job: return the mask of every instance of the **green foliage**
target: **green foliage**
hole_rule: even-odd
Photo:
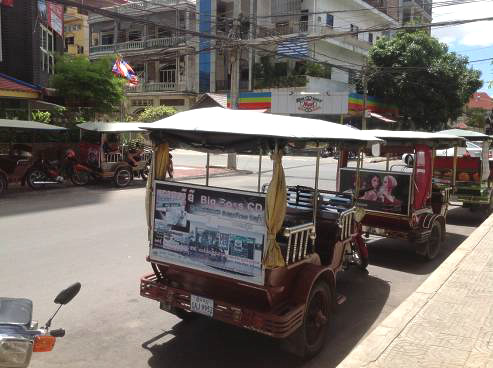
[[[115,58],[103,58],[90,62],[86,57],[82,56],[73,57],[68,55],[64,55],[57,58],[55,70],[55,74],[52,79],[52,86],[57,89],[59,95],[65,97],[65,104],[72,110],[83,108],[90,109],[92,113],[109,113],[119,106],[123,98],[123,86],[125,82],[122,78],[115,77],[111,70]]]
[[[307,62],[306,65],[306,75],[314,77],[326,78],[330,78],[331,76],[331,69],[330,65],[311,62]]]
[[[47,111],[41,111],[37,110],[32,112],[32,119],[35,121],[42,123],[49,124],[51,121],[51,113]]]
[[[485,121],[489,113],[485,110],[480,108],[472,108],[466,110],[465,114],[467,118],[467,125],[483,129],[485,126]]]
[[[448,119],[455,120],[461,113],[463,107],[467,102],[470,96],[481,87],[480,72],[468,68],[468,58],[449,52],[447,46],[423,31],[413,31],[411,32],[399,32],[395,37],[388,39],[380,39],[370,50],[369,55],[368,78],[368,87],[369,95],[380,97],[386,102],[397,106],[403,119],[403,124],[415,125],[416,129],[427,130],[438,130],[445,127]]]
[[[150,106],[151,107],[146,107],[144,111],[139,114],[136,119],[137,121],[146,122],[153,122],[173,115],[178,111],[174,107],[162,106],[158,106],[154,107]]]
[[[255,88],[287,87],[298,87],[306,85],[307,81],[304,71],[296,68],[293,70],[289,70],[287,62],[281,62],[273,64],[272,65],[270,56],[262,56],[259,63],[254,64]]]

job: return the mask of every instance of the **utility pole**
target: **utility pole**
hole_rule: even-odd
[[[367,69],[365,65],[362,70],[362,74],[363,94],[363,105],[362,126],[362,130],[366,130],[367,128],[367,104],[368,90]]]
[[[230,50],[230,64],[231,72],[230,70],[231,78],[230,87],[231,105],[231,109],[234,110],[238,109],[239,99],[240,54],[240,49],[238,45],[234,45]],[[233,24],[233,28],[229,38],[234,39],[240,39],[240,26],[238,18],[240,9],[238,2],[235,1],[234,17]],[[237,155],[234,153],[228,153],[227,164],[227,168],[235,170],[237,169]],[[233,124],[236,122],[230,122]]]

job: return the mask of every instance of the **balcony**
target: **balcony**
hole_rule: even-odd
[[[430,17],[432,16],[432,4],[431,0],[403,0],[402,6],[404,8],[412,6],[421,10]]]
[[[92,46],[90,48],[90,56],[101,54],[105,54],[124,51],[133,51],[146,50],[159,49],[173,47],[179,44],[184,43],[192,37],[189,36],[179,36],[173,37],[151,39],[140,41],[130,41],[121,43],[104,45]]]
[[[136,86],[127,85],[125,88],[125,93],[145,93],[156,92],[177,91],[177,82],[170,82],[150,83],[152,82],[147,83],[143,82],[145,83],[140,83]]]
[[[111,7],[103,8],[106,10],[113,11],[122,14],[132,14],[140,11],[144,11],[156,8],[165,7],[163,8],[169,9],[169,6],[174,6],[186,4],[195,5],[195,1],[187,0],[153,0],[152,2],[148,1],[137,1],[129,2],[125,4],[121,5],[116,5]]]

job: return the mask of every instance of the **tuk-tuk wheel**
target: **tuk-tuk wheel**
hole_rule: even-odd
[[[117,187],[122,188],[123,188],[129,185],[132,180],[133,176],[132,169],[129,167],[120,167],[116,172],[114,176],[114,182]]]
[[[7,180],[5,176],[4,175],[0,175],[0,195],[3,194],[4,190],[5,192],[7,188]]]
[[[442,232],[441,226],[439,222],[435,222],[432,227],[430,236],[427,247],[426,256],[427,259],[430,260],[434,259],[438,254],[440,250],[442,236],[441,232]]]
[[[300,357],[306,359],[314,357],[323,347],[326,339],[329,325],[331,306],[331,293],[329,285],[325,281],[319,280],[313,287],[308,298],[302,327],[292,335],[291,339],[294,339],[291,344],[297,349],[291,351]]]
[[[34,182],[39,181],[47,180],[46,175],[42,170],[34,168],[34,169],[29,170],[27,174],[26,175],[27,182],[29,186],[30,187],[34,190],[40,189],[44,187],[44,184],[37,184]]]

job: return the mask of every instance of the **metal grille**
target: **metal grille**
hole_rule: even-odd
[[[309,245],[313,244],[315,237],[315,227],[313,223],[304,224],[286,228],[284,229],[283,234],[288,240],[286,254],[285,258],[286,264],[294,263],[303,259],[306,257],[307,252]]]

